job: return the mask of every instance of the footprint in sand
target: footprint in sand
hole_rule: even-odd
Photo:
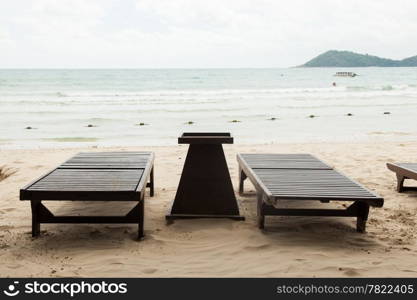
[[[372,244],[373,243],[364,238],[355,238],[353,239],[347,242],[347,243],[353,246],[358,247],[362,247],[371,246]]]
[[[100,231],[96,229],[94,230],[90,232],[89,231],[89,236],[92,237],[96,237],[100,235],[101,235],[101,231]]]
[[[5,266],[9,269],[17,269],[23,267],[23,265],[17,264],[12,264]]]
[[[344,272],[343,272],[346,276],[355,277],[359,276],[360,274],[356,269],[352,268],[343,268]]]
[[[251,246],[246,246],[245,249],[248,250],[262,250],[266,249],[270,247],[270,244],[259,244],[261,245]]]
[[[5,225],[6,226],[0,226],[0,230],[3,230],[1,231],[5,230],[9,230],[15,228],[13,226],[9,226]]]
[[[152,274],[156,272],[158,270],[154,268],[148,268],[141,271],[146,274]]]
[[[413,273],[417,273],[417,271],[413,270],[405,269],[401,271],[404,271],[402,272]]]

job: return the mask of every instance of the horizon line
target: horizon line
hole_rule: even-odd
[[[133,70],[140,69],[283,69],[296,68],[296,66],[282,67],[1,67],[0,65],[0,70],[21,69],[25,70],[32,69],[49,69],[53,70],[62,69],[124,69],[129,70],[129,69]]]

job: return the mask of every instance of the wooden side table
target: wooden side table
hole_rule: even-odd
[[[223,149],[222,144],[233,144],[233,137],[228,133],[185,133],[177,139],[179,144],[190,144],[177,192],[170,213],[166,217],[167,221],[179,218],[229,218],[237,220],[244,220],[244,217],[239,214],[239,210],[233,187]]]

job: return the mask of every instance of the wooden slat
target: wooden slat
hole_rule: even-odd
[[[152,168],[154,156],[152,152],[92,152],[90,153],[80,153],[70,159],[50,172],[20,190],[20,196],[21,200],[41,199],[56,200],[97,200],[101,199],[106,200],[137,200],[142,192]]]
[[[178,139],[178,143],[181,144],[233,144],[233,137],[229,134],[231,133],[205,132],[200,133],[196,132],[191,132],[193,133],[186,132],[181,135]]]
[[[375,196],[367,190],[358,185],[350,179],[334,170],[284,169],[255,169],[253,170],[271,192],[274,197],[283,198],[295,196],[304,197],[312,197],[312,198],[324,196],[345,197],[349,198],[356,197],[375,198]]]
[[[262,189],[265,195],[272,201],[283,199],[306,200],[370,200],[374,206],[382,206],[383,199],[356,182],[336,171],[326,164],[313,156],[309,154],[238,154],[238,161],[240,166],[255,186]]]
[[[124,156],[133,156],[144,155],[148,156],[151,155],[152,152],[140,151],[115,151],[111,152],[80,152],[75,156],[117,156],[115,155]]]
[[[45,177],[28,188],[29,191],[41,190],[46,191],[50,190],[51,191],[88,191],[92,190],[99,191],[135,191],[138,183],[142,177],[143,169],[123,170],[93,170],[89,169],[85,170],[75,169],[57,169]]]
[[[279,168],[282,169],[332,169],[331,167],[309,154],[241,154],[242,159],[243,158],[250,168],[275,169]]]
[[[397,163],[398,166],[411,170],[415,171],[417,174],[417,163]]]
[[[80,153],[70,159],[58,167],[61,168],[66,168],[79,169],[83,168],[90,169],[144,169],[149,160],[151,153],[149,152],[95,152],[91,153]]]

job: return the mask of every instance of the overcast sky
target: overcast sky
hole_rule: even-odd
[[[128,67],[132,68],[173,67],[287,67],[301,64],[319,54],[330,49],[349,50],[397,59],[417,55],[417,0],[411,0],[208,0],[0,0],[0,67]]]

